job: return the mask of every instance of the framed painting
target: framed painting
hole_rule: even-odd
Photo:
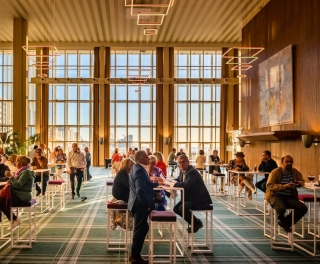
[[[292,44],[263,62],[259,64],[259,77],[260,99],[260,127],[266,127],[284,124],[294,123],[293,89],[293,76],[292,53]]]

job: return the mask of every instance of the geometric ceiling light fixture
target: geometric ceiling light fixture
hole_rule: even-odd
[[[230,47],[222,56],[222,58],[228,58],[230,59],[235,58],[239,58],[243,57],[250,58],[254,57],[258,54],[264,50],[264,48],[262,47]],[[240,55],[242,56],[234,56],[234,54],[230,54],[231,51],[235,51],[242,54]]]
[[[151,72],[151,69],[148,68],[144,69],[134,68],[130,68],[132,69],[127,69],[127,75],[128,81],[129,81],[134,85],[138,85],[146,83]]]
[[[144,35],[156,35],[157,33],[157,28],[145,28],[144,31]]]
[[[238,71],[245,71],[250,69],[251,67],[252,69],[252,65],[240,64],[242,65],[237,65],[232,68],[231,69],[231,70]]]
[[[163,0],[159,1],[151,0],[125,0],[125,6],[130,6],[131,8],[131,16],[136,16],[140,13],[147,13],[147,12],[167,15],[174,2],[174,0]]]
[[[250,64],[259,58],[257,57],[248,57],[242,56],[238,57],[239,56],[235,57],[234,57],[230,59],[225,63],[228,64]]]
[[[158,25],[156,26],[162,25],[164,17],[164,14],[146,13],[140,13],[138,14],[137,25]]]

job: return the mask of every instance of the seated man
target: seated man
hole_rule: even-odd
[[[5,175],[5,171],[8,171],[6,170],[10,171],[9,167],[6,165],[2,163],[0,163],[0,182],[7,182],[8,180],[8,179]]]
[[[178,164],[180,169],[180,173],[176,183],[175,182],[174,187],[184,188],[183,194],[185,198],[184,209],[184,218],[191,226],[191,209],[199,210],[203,209],[212,204],[211,198],[202,178],[200,174],[193,166],[189,165],[189,161],[187,155],[180,155],[178,159]],[[197,232],[203,225],[201,221],[193,215],[194,219],[194,226],[188,229],[189,233],[193,232]],[[182,216],[182,200],[174,206],[173,211],[178,215]]]
[[[292,232],[291,228],[292,220],[291,213],[285,217],[286,208],[294,209],[294,224],[296,223],[307,213],[308,209],[306,205],[298,200],[298,193],[296,188],[304,186],[305,182],[300,172],[294,168],[292,168],[293,164],[293,158],[287,154],[286,156],[282,158],[282,166],[272,171],[268,178],[267,185],[267,189],[265,195],[265,200],[270,203],[272,207],[276,210],[278,217],[278,224],[283,227],[286,232]]]
[[[271,152],[268,150],[267,150],[262,153],[261,163],[259,166],[258,170],[261,171],[266,172],[270,172],[278,167],[276,162],[271,158]],[[264,192],[266,191],[266,184],[269,174],[265,174],[265,178],[264,178],[260,181],[258,181],[255,185],[257,189],[259,189]]]
[[[181,155],[186,155],[184,151],[182,150],[184,149],[180,149],[180,150],[176,155],[177,157]]]
[[[212,162],[216,163],[214,164],[222,163],[222,161],[220,161],[220,159],[218,155],[218,150],[213,150],[213,154],[209,156],[209,163]],[[217,173],[221,173],[221,171],[220,166],[214,166],[210,165],[209,168],[209,174],[211,174],[215,172],[216,171]]]
[[[31,167],[33,170],[42,169],[48,169],[48,161],[46,157],[44,155],[43,157],[43,152],[41,148],[38,148],[36,151],[36,155],[32,160]],[[46,191],[47,183],[49,179],[49,171],[45,171],[47,172],[43,172],[42,192],[42,195],[44,195]],[[37,182],[41,182],[41,172],[36,172],[35,175],[36,175],[36,179],[35,180],[37,193],[36,196],[39,196],[41,193],[41,189],[38,185]]]
[[[169,154],[168,159],[168,165],[174,165],[172,166],[173,168],[171,174],[172,177],[173,175],[173,173],[177,167],[177,163],[176,161],[177,157],[175,153],[176,153],[176,149],[174,148],[173,148],[171,153]]]

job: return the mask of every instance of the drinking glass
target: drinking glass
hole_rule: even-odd
[[[315,175],[308,175],[308,178],[310,182],[310,186],[312,187],[313,185],[312,184],[315,179]]]

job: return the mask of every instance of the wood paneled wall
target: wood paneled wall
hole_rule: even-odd
[[[304,134],[311,134],[316,135],[320,139],[320,25],[320,18],[319,14],[320,6],[320,1],[316,0],[272,0],[243,28],[242,35],[243,46],[262,46],[266,49],[258,55],[259,59],[253,63],[253,68],[247,71],[248,77],[242,80],[242,110],[241,108],[242,122],[240,125],[244,127],[244,132],[259,132],[277,130],[300,130]],[[259,97],[258,66],[259,64],[289,45],[293,45],[294,123],[266,128],[259,128]],[[308,174],[320,175],[320,143],[317,147],[313,144],[308,150],[303,145],[301,139],[281,141],[279,142],[257,141],[253,142],[242,149],[246,155],[247,164],[252,167],[260,162],[258,157],[263,150],[269,149],[272,153],[273,157],[280,165],[281,157],[287,154],[292,155],[294,159],[294,166],[301,171],[306,179]]]

